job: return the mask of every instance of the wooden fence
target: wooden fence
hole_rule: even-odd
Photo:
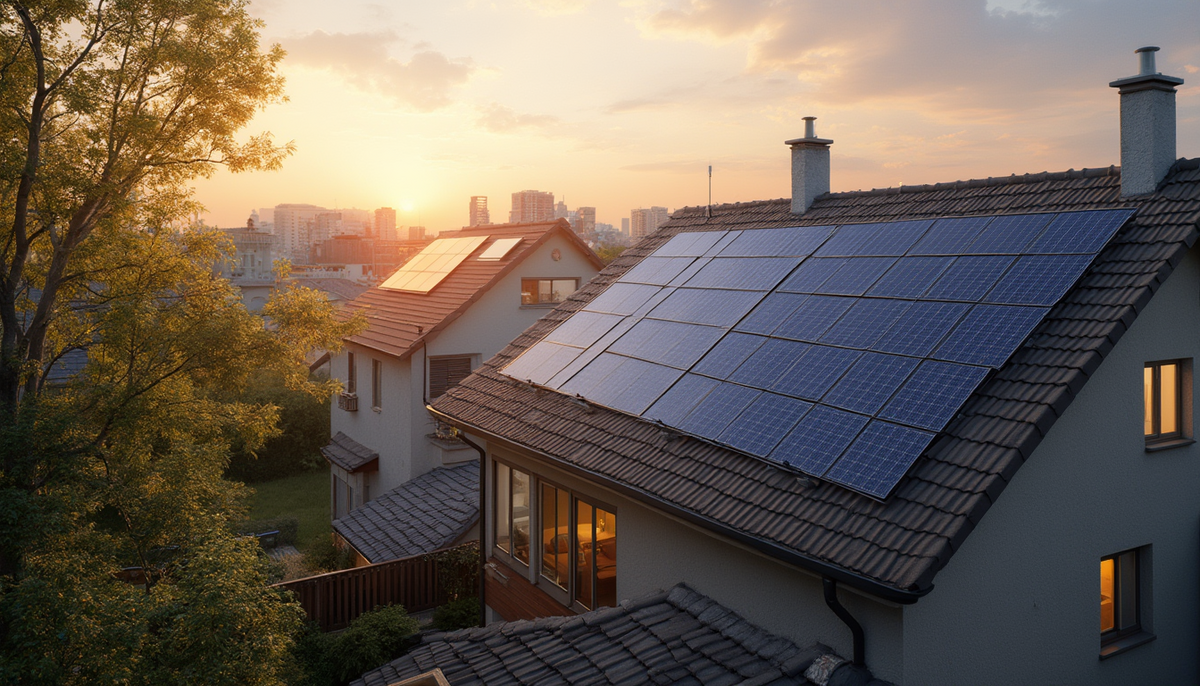
[[[439,553],[433,553],[343,570],[275,584],[274,586],[292,591],[311,620],[316,621],[324,632],[342,629],[358,616],[379,606],[399,604],[411,613],[432,609],[444,603],[447,593],[439,579]]]

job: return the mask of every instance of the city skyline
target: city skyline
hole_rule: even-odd
[[[339,207],[395,207],[398,224],[448,228],[466,225],[463,201],[473,195],[493,197],[493,217],[504,218],[503,200],[522,188],[547,189],[570,204],[598,207],[597,221],[615,224],[631,207],[703,205],[708,197],[707,165],[713,164],[713,203],[787,196],[785,141],[803,134],[802,116],[817,116],[817,135],[835,140],[832,187],[834,191],[1118,164],[1117,109],[1106,87],[1113,74],[1130,72],[1130,54],[1140,45],[1160,45],[1159,68],[1187,80],[1179,90],[1179,148],[1200,146],[1200,49],[1191,31],[1200,19],[1200,6],[1177,0],[1144,3],[1000,0],[972,3],[933,1],[889,8],[887,17],[864,28],[857,4],[634,1],[616,4],[569,0],[375,4],[354,2],[333,16],[311,2],[261,1],[250,7],[264,22],[265,42],[279,42],[289,53],[282,66],[290,101],[262,111],[248,131],[270,130],[279,142],[296,141],[297,151],[278,172],[231,175],[223,171],[197,184],[197,199],[209,208],[209,224],[239,226],[250,208],[300,202]],[[594,49],[578,50],[578,35],[603,37]]]

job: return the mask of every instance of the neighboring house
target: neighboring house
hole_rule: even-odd
[[[220,263],[221,275],[238,288],[244,305],[252,312],[259,312],[269,299],[275,285],[274,263],[279,256],[279,238],[271,233],[256,230],[252,218],[245,228],[235,228],[221,230],[233,241],[234,253]]]
[[[331,410],[333,440],[324,452],[331,465],[331,496],[335,530],[369,563],[432,550],[469,537],[478,513],[478,456],[451,433],[440,429],[424,408],[427,401],[437,398],[597,273],[601,265],[595,254],[562,222],[490,226],[443,233],[380,285],[343,304],[347,312],[363,312],[368,322],[366,330],[345,340],[345,349],[331,359],[332,376],[342,381],[344,390]],[[409,505],[430,492],[441,493],[444,501],[439,509],[416,512]]]
[[[340,305],[352,300],[367,290],[368,286],[343,278],[329,278],[304,277],[293,279],[294,283],[300,287],[318,290],[325,294],[329,302]]]
[[[399,660],[463,675],[481,652],[520,652],[521,635],[559,625],[538,618],[584,612],[581,627],[603,622],[609,607],[683,584],[762,629],[804,646],[819,640],[899,684],[1197,683],[1200,672],[1200,448],[1194,439],[1194,360],[1200,356],[1200,249],[1194,249],[1200,217],[1200,160],[1175,160],[1175,79],[1154,72],[1152,52],[1143,51],[1142,74],[1120,81],[1122,167],[994,178],[861,192],[829,193],[829,142],[807,133],[792,142],[793,197],[781,200],[684,209],[431,406],[441,419],[487,443],[483,547],[487,554],[485,598],[491,620],[536,620],[439,638],[434,651]],[[592,636],[583,652],[588,656],[620,653],[619,636]],[[584,672],[602,683],[600,664]]]

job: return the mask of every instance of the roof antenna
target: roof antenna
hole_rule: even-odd
[[[708,204],[706,208],[706,218],[711,218],[711,203],[712,169],[711,163],[708,167]]]

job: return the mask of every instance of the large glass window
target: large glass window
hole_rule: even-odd
[[[530,478],[528,474],[498,462],[495,465],[495,485],[494,538],[496,547],[509,554],[515,559],[527,565],[529,564],[530,518]]]
[[[522,305],[556,304],[561,302],[578,289],[579,280],[575,278],[569,279],[522,279]]]
[[[1175,439],[1182,436],[1181,408],[1182,404],[1182,371],[1180,361],[1148,363],[1144,369],[1144,433],[1147,442]]]
[[[616,606],[616,526],[615,515],[581,500],[576,500],[576,565],[574,599],[588,609],[604,606]]]
[[[1103,644],[1137,632],[1140,628],[1138,585],[1138,550],[1131,550],[1101,559],[1101,634]]]
[[[565,591],[569,583],[571,553],[570,532],[570,497],[566,491],[544,483],[541,490],[542,561],[541,576]]]

